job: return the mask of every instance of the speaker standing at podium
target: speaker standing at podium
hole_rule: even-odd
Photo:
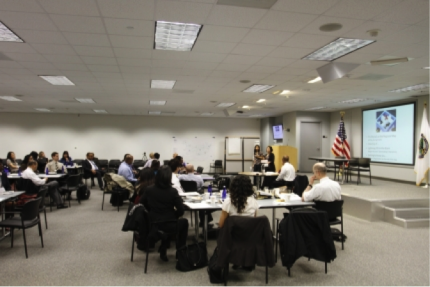
[[[274,172],[276,171],[274,162],[275,160],[275,156],[273,153],[273,148],[270,146],[269,145],[266,149],[267,154],[263,157],[268,161],[268,163],[265,169],[266,172]],[[263,186],[271,186],[272,182],[273,182],[274,178],[269,176],[270,177],[264,177]]]
[[[261,172],[261,160],[265,159],[263,155],[260,151],[260,145],[255,145],[254,149],[253,164],[253,171],[256,172]],[[258,178],[254,176],[254,185],[256,185],[257,179]]]

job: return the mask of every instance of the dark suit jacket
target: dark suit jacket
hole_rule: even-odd
[[[1,179],[2,185],[2,186],[6,191],[10,191],[11,189],[11,187],[8,179],[7,176],[6,172],[2,171]]]
[[[260,266],[267,266],[271,267],[275,266],[272,233],[269,221],[266,216],[253,217],[235,216],[229,216],[226,220],[224,225],[220,230],[217,241],[218,249],[218,258],[217,267],[223,267],[228,263],[232,263],[241,266],[253,266],[256,264]]]
[[[143,203],[149,212],[149,217],[152,222],[156,222],[173,221],[177,219],[184,214],[184,208],[182,200],[175,188],[171,187],[167,189],[162,189],[154,185],[146,189],[144,194],[140,202]]]
[[[82,167],[84,171],[84,175],[88,177],[93,175],[91,171],[93,169],[91,164],[86,158],[83,162],[82,160]]]

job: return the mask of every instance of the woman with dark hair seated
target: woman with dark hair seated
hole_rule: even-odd
[[[258,208],[259,208],[257,201],[253,195],[254,191],[253,190],[251,181],[248,176],[242,175],[238,175],[234,177],[231,183],[229,191],[230,197],[225,200],[222,205],[222,211],[219,222],[219,227],[222,228],[224,223],[228,216],[243,216],[256,217]]]
[[[160,167],[160,161],[159,161],[155,159],[151,162],[151,166],[150,167],[154,174],[158,174],[157,173]]]
[[[170,234],[176,233],[176,248],[178,249],[186,245],[186,241],[188,233],[188,220],[184,218],[177,219],[184,214],[184,208],[181,197],[179,195],[176,189],[173,188],[171,183],[172,175],[171,169],[167,166],[161,166],[155,177],[155,185],[147,188],[144,193],[140,201],[146,208],[149,212],[149,218],[155,228],[160,231]],[[167,262],[168,260],[166,252],[169,241],[168,236],[162,238],[162,242],[159,249],[160,257],[163,261]]]
[[[154,180],[155,176],[153,170],[150,168],[143,168],[140,173],[139,180],[136,185],[135,190],[135,194],[133,195],[134,199],[134,204],[138,204],[146,189],[151,186],[154,185]]]
[[[257,211],[259,208],[257,201],[253,195],[252,183],[249,177],[244,175],[237,175],[232,181],[229,189],[230,197],[225,200],[222,205],[222,211],[219,222],[219,226],[221,229],[224,225],[226,219],[230,216],[240,216],[257,217]],[[244,265],[243,269],[250,271],[254,270],[254,266],[245,267]],[[240,267],[236,265],[233,265],[233,270]]]
[[[72,159],[69,155],[68,151],[64,151],[61,160],[60,158],[60,162],[64,164],[66,166],[73,166],[74,164]]]

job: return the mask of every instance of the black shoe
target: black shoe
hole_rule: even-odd
[[[208,229],[213,228],[213,225],[215,224],[209,223],[208,224]],[[199,227],[203,227],[203,223],[199,223]]]
[[[165,262],[168,262],[168,259],[166,253],[167,251],[164,247],[163,249],[160,245],[160,249],[159,247],[158,251],[160,254],[160,259]]]
[[[253,271],[255,268],[254,266],[243,266],[242,269],[249,272]]]
[[[61,205],[57,205],[57,209],[63,209],[68,208],[68,206],[63,204]]]
[[[232,267],[232,269],[236,270],[240,267],[239,266],[234,264]]]

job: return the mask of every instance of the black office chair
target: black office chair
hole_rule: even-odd
[[[68,195],[69,207],[71,206],[70,203],[71,193],[78,190],[80,185],[81,185],[81,175],[77,174],[78,175],[72,175],[68,176],[67,181],[66,179],[66,184],[60,188],[60,194],[63,195],[64,199],[65,201],[66,199],[66,195]],[[80,205],[80,199],[77,195],[78,202]]]
[[[19,187],[19,190],[24,190],[26,194],[33,194],[37,193],[37,197],[39,197],[42,199],[39,206],[39,212],[43,212],[44,213],[45,223],[45,228],[48,229],[46,210],[45,200],[46,194],[47,189],[41,189],[33,183],[30,179],[26,179],[20,178],[17,182],[17,187]],[[22,211],[22,206],[15,206],[14,209],[16,211]]]
[[[202,174],[204,169],[204,168],[200,166],[196,168],[198,169],[196,171],[198,174]]]
[[[190,181],[180,180],[180,183],[185,193],[186,192],[197,192],[198,190],[197,186],[197,182],[193,181]]]
[[[371,179],[371,170],[370,166],[371,160],[370,158],[359,158],[358,161],[358,174],[357,185],[359,181],[360,183],[361,181],[360,173],[363,172],[369,172],[370,184],[372,184]]]
[[[219,173],[223,174],[223,169],[222,160],[215,160],[213,164],[212,162],[210,165],[210,173]]]
[[[72,161],[77,165],[78,165],[82,166],[82,162],[85,160],[82,159],[76,159]]]
[[[45,173],[46,166],[47,164],[47,160],[42,160],[38,161],[38,164],[37,169],[39,172],[40,173]]]
[[[121,161],[119,160],[110,160],[108,164],[108,172],[112,172],[117,173],[120,165],[121,163]]]
[[[20,166],[22,163],[22,159],[16,159],[15,162]]]
[[[347,183],[350,179],[352,182],[352,171],[358,171],[358,158],[351,158],[348,162],[348,167],[346,169],[346,175]],[[358,181],[358,178],[357,179]]]
[[[101,159],[98,161],[98,165],[99,169],[104,170],[102,169],[108,170],[109,161],[106,159]]]
[[[138,169],[139,167],[143,167],[145,165],[146,161],[140,160],[134,160],[133,165],[134,169]]]
[[[344,244],[345,238],[343,230],[343,205],[344,201],[342,200],[337,200],[339,201],[327,202],[319,201],[315,201],[315,209],[327,212],[330,226],[335,225],[341,225],[341,231],[340,229],[341,234],[342,250],[344,250]]]
[[[170,161],[171,160],[163,160],[163,165],[168,165]]]
[[[39,197],[38,198],[31,200],[25,203],[20,213],[20,218],[16,217],[11,218],[1,221],[0,222],[0,227],[6,228],[10,228],[11,242],[11,248],[13,248],[14,234],[14,228],[22,229],[23,233],[24,243],[26,258],[28,258],[27,246],[25,230],[38,225],[39,233],[41,239],[42,249],[44,246],[43,241],[43,237],[40,219],[39,210],[40,203],[43,199]],[[10,213],[9,211],[5,213]]]

